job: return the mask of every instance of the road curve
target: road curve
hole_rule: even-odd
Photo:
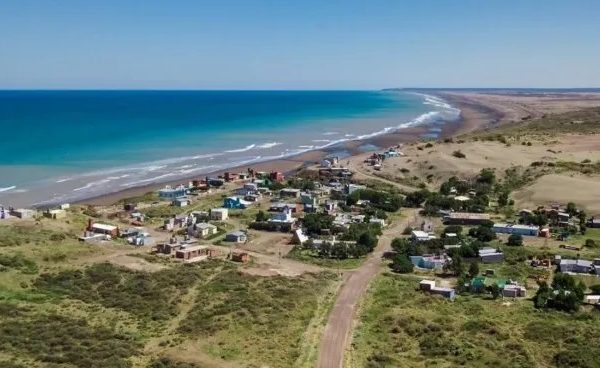
[[[342,368],[344,360],[344,354],[350,342],[353,321],[359,301],[366,291],[370,282],[379,272],[383,254],[390,249],[392,240],[399,235],[414,215],[413,211],[401,221],[385,230],[380,238],[378,245],[374,251],[361,267],[346,274],[344,283],[340,289],[335,303],[327,322],[321,342],[317,364],[317,368]]]

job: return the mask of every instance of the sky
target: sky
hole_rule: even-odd
[[[594,0],[405,0],[218,0],[214,1],[192,0],[0,0],[0,89],[374,89],[395,87],[600,87],[600,1]]]

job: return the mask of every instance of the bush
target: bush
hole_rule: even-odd
[[[414,266],[406,255],[401,254],[397,254],[393,259],[392,263],[390,266],[393,271],[399,273],[411,273],[413,270]]]
[[[594,248],[598,247],[597,246],[596,242],[592,239],[586,239],[585,243],[585,247]]]
[[[413,228],[409,226],[406,226],[403,231],[402,234],[403,235],[411,235],[411,234],[413,230]]]
[[[459,150],[457,150],[453,152],[452,155],[453,156],[457,158],[466,158],[466,155]]]
[[[523,239],[522,235],[518,234],[511,234],[508,239],[507,245],[512,246],[522,246],[523,244]]]

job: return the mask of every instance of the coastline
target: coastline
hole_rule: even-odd
[[[111,205],[123,199],[142,195],[159,189],[167,185],[175,185],[203,177],[220,175],[227,171],[244,171],[250,166],[259,171],[281,171],[287,176],[307,166],[317,163],[326,156],[342,151],[350,154],[343,159],[364,155],[369,152],[361,151],[360,147],[366,145],[372,145],[382,149],[399,144],[408,144],[422,139],[430,128],[439,126],[439,124],[424,124],[394,131],[369,138],[344,142],[324,149],[310,151],[297,155],[284,158],[260,162],[249,165],[237,166],[225,169],[165,182],[148,184],[88,198],[73,202],[77,204],[102,206]],[[502,112],[485,105],[442,92],[430,93],[426,94],[436,97],[441,98],[460,110],[459,120],[452,122],[445,122],[441,127],[439,138],[443,138],[460,135],[477,130],[484,129],[497,123],[503,116]]]

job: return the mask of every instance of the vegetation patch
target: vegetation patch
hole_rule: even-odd
[[[428,367],[432,366],[501,367],[532,367],[547,366],[570,367],[599,367],[599,355],[600,330],[591,327],[600,322],[600,317],[594,312],[582,312],[571,314],[549,310],[543,311],[536,310],[530,300],[495,300],[463,295],[451,302],[439,296],[423,293],[417,290],[419,279],[408,276],[385,274],[374,280],[364,303],[360,317],[360,324],[355,332],[352,345],[354,350],[348,367]]]
[[[43,274],[35,281],[34,285],[38,291],[64,296],[90,303],[97,303],[107,307],[122,309],[137,316],[157,320],[161,320],[174,316],[177,311],[176,307],[182,295],[212,270],[218,266],[219,262],[204,262],[201,267],[197,265],[183,265],[151,273],[137,272],[108,263],[102,263],[93,265],[84,270],[69,270],[54,274]]]
[[[109,328],[91,326],[85,320],[70,318],[53,314],[48,315],[35,315],[31,316],[21,315],[16,318],[5,318],[0,324],[0,346],[6,351],[31,357],[38,361],[59,366],[72,366],[86,368],[123,367],[130,367],[129,357],[138,353],[141,346],[132,336],[121,334]]]
[[[223,360],[241,361],[258,366],[295,367],[296,360],[302,355],[303,336],[310,322],[324,297],[325,291],[335,277],[331,272],[312,275],[307,274],[299,278],[274,277],[268,278],[247,275],[233,270],[229,270],[220,273],[200,288],[195,304],[185,320],[180,323],[179,332],[191,338],[203,338],[211,342],[207,352]]]

